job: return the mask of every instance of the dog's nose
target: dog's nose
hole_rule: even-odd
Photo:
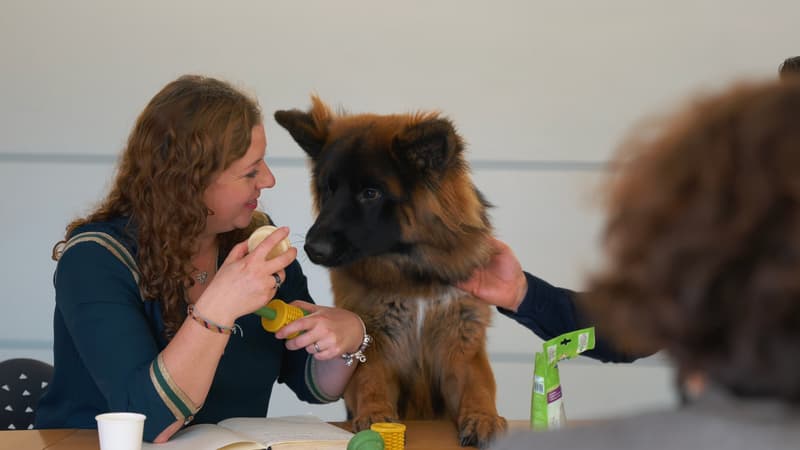
[[[312,262],[319,264],[324,264],[330,258],[333,253],[333,244],[328,240],[318,240],[308,241],[304,244],[304,249]]]

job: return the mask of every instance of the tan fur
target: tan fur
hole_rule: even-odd
[[[437,292],[431,289],[418,289],[414,292],[389,292],[382,294],[365,286],[341,270],[333,270],[332,281],[337,306],[352,310],[361,316],[375,339],[373,346],[367,350],[368,362],[358,369],[349,385],[345,395],[346,404],[354,413],[354,427],[364,429],[374,422],[399,419],[408,420],[450,417],[460,426],[484,427],[483,434],[503,429],[504,420],[497,416],[494,394],[495,384],[484,346],[490,311],[488,306],[455,289]],[[416,297],[427,303],[427,312],[421,324],[416,321],[418,304],[407,302]],[[398,315],[388,314],[391,302],[402,302],[408,306],[408,314]],[[444,414],[434,412],[431,396],[433,392],[440,392],[444,403]],[[449,302],[441,299],[442,294],[453,297]],[[401,390],[405,393],[403,402],[399,397]],[[397,334],[386,330],[403,330]],[[416,331],[418,327],[422,329],[419,336]],[[403,410],[397,408],[402,404]]]

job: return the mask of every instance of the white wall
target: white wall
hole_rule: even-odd
[[[513,245],[528,270],[556,284],[579,289],[586,272],[598,262],[596,243],[602,218],[594,192],[604,164],[627,128],[646,114],[661,111],[702,90],[745,77],[774,77],[780,61],[798,53],[800,5],[796,0],[751,1],[717,0],[558,2],[534,0],[377,2],[364,0],[286,2],[186,0],[140,2],[5,0],[0,9],[0,246],[5,257],[1,260],[0,359],[25,355],[52,361],[52,298],[50,249],[69,220],[87,211],[104,193],[117,155],[138,112],[160,87],[180,74],[194,72],[223,77],[257,95],[265,111],[269,144],[267,159],[278,177],[278,187],[262,195],[263,205],[282,223],[292,226],[296,244],[311,222],[306,170],[302,152],[271,119],[272,110],[308,106],[308,94],[315,91],[331,104],[357,112],[388,113],[438,108],[454,120],[467,141],[477,184],[496,206],[491,212],[499,235]],[[658,356],[629,365],[604,365],[583,358],[561,365],[569,415],[580,418],[629,413],[673,403],[671,372]],[[513,322],[498,316],[490,333],[490,350],[499,385],[499,408],[509,419],[528,417],[532,355],[542,342]],[[329,419],[342,419],[342,404],[320,407],[301,405],[281,388],[274,395],[271,415],[310,411]],[[306,263],[312,292],[320,303],[331,304],[326,273]]]

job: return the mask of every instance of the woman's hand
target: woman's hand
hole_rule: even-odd
[[[486,265],[475,270],[469,279],[456,285],[461,289],[488,303],[515,311],[527,293],[527,282],[519,261],[510,247],[500,240],[492,238],[492,247],[495,252],[491,259]]]
[[[290,230],[286,227],[281,227],[261,242],[251,253],[247,254],[247,242],[242,242],[233,247],[211,282],[196,303],[196,307],[205,317],[212,318],[224,325],[230,325],[238,318],[263,306],[274,296],[277,290],[277,283],[273,274],[277,274],[283,282],[286,276],[284,270],[296,258],[297,249],[292,247],[284,253],[267,261],[266,256],[275,245],[288,236]]]
[[[364,330],[361,320],[355,313],[340,308],[326,307],[298,300],[291,303],[291,304],[311,313],[282,327],[275,335],[278,339],[284,339],[296,332],[305,331],[298,336],[286,342],[286,348],[290,350],[296,350],[304,348],[318,360],[326,360],[336,358],[341,358],[341,354],[354,352],[360,347],[364,334]]]

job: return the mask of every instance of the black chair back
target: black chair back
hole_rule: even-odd
[[[25,358],[16,358],[0,362],[0,430],[18,430],[33,429],[35,413],[39,398],[52,378],[53,367],[41,361]]]

